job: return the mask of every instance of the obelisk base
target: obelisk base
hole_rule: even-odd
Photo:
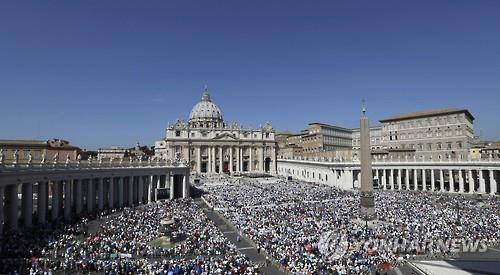
[[[374,196],[372,191],[364,191],[366,192],[361,192],[361,198],[360,196],[361,201],[360,206],[361,206],[360,211],[360,218],[366,221],[376,220],[376,214],[375,209]]]

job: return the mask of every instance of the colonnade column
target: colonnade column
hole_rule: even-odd
[[[333,169],[333,180],[334,186],[338,187],[337,171],[336,169]],[[378,179],[378,174],[377,177]]]
[[[115,198],[114,191],[115,183],[115,179],[114,177],[110,177],[109,179],[108,186],[108,207],[111,209],[115,208],[114,207],[114,202]]]
[[[97,178],[98,197],[98,210],[101,211],[104,209],[104,186],[103,179],[101,178]]]
[[[383,173],[382,180],[383,190],[386,190],[387,189],[386,180],[386,169],[383,169]]]
[[[468,170],[468,174],[469,188],[469,193],[473,193],[475,190],[475,181],[474,179],[472,170]]]
[[[391,188],[391,190],[394,190],[394,169],[391,168],[389,171],[390,171],[389,176],[389,180]]]
[[[52,196],[51,215],[51,219],[52,221],[56,220],[59,216],[61,198],[60,195],[60,191],[61,185],[59,181],[53,181],[52,184]]]
[[[444,174],[442,169],[439,170],[440,182],[440,191],[444,192],[445,191],[444,184]]]
[[[66,220],[70,220],[71,218],[72,206],[72,202],[71,198],[72,194],[72,182],[73,180],[69,179],[71,180],[65,180],[64,183],[64,219]]]
[[[435,189],[435,176],[434,169],[431,169],[431,189],[434,193]]]
[[[88,179],[87,180],[87,211],[88,213],[92,213],[94,210],[95,203],[95,199],[94,182],[92,178]]]
[[[189,197],[189,173],[186,173],[183,177],[183,184],[182,188],[183,194],[183,198],[185,198]]]
[[[229,148],[229,155],[230,153],[229,162],[229,169],[230,173],[231,173],[235,172],[233,170],[233,148],[231,145]]]
[[[158,190],[160,187],[161,181],[161,177],[162,176],[158,175],[156,177],[155,190],[154,188],[155,197],[155,201],[158,201]],[[165,182],[167,183],[167,178],[165,178]]]
[[[48,183],[46,182],[39,182],[38,185],[38,194],[37,198],[38,202],[37,207],[38,219],[38,223],[41,224],[45,224],[46,222],[47,211],[48,205]]]
[[[496,180],[494,176],[494,172],[493,170],[489,170],[490,186],[490,193],[491,195],[495,195],[497,191],[497,184]]]
[[[398,190],[402,190],[402,169],[398,169],[398,176],[397,178]]]
[[[147,191],[148,189],[148,194],[147,198],[149,204],[150,203],[152,202],[152,189],[153,177],[152,175],[148,177],[148,186]]]
[[[120,208],[124,206],[124,182],[123,177],[118,177],[117,181],[118,185],[118,205]]]
[[[7,227],[13,230],[17,230],[18,228],[18,187],[17,183],[12,185],[7,185],[5,188],[5,205],[6,219],[5,223]]]
[[[22,186],[22,210],[23,222],[23,226],[28,228],[32,226],[33,208],[33,185],[30,181],[30,183],[23,183]]]
[[[417,191],[418,189],[418,173],[417,169],[413,169],[414,177],[413,182],[414,180],[414,190]]]
[[[133,200],[134,191],[133,190],[134,180],[134,176],[128,176],[128,204],[129,206],[133,206],[134,205]]]
[[[174,179],[174,175],[172,174],[169,175],[170,183],[170,200],[173,200],[174,198],[174,190],[175,192],[174,186],[175,184]]]
[[[143,188],[145,183],[145,179],[144,176],[139,176],[138,181],[138,204],[142,204],[143,202],[144,193],[143,192]]]
[[[406,169],[405,178],[406,190],[410,190],[410,170],[408,169]]]
[[[75,186],[76,191],[75,202],[75,210],[77,215],[81,214],[82,213],[83,199],[83,189],[82,180],[80,179],[76,180],[73,180],[73,182]]]
[[[427,181],[426,174],[426,170],[424,169],[422,169],[422,191],[426,191],[427,189],[426,183]]]
[[[348,170],[348,174],[347,172],[348,178],[348,188],[353,188],[353,184],[354,180],[353,175],[353,170]]]
[[[455,192],[454,184],[454,180],[453,171],[451,168],[449,171],[449,192]]]
[[[485,179],[484,179],[482,170],[478,170],[479,184],[479,193],[484,193],[486,192],[485,185]]]
[[[459,175],[459,193],[463,193],[464,191],[464,185],[463,172],[460,168],[458,171]]]

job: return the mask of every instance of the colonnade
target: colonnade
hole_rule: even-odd
[[[5,227],[11,230],[17,230],[21,228],[30,228],[34,226],[40,226],[60,219],[71,220],[81,215],[87,215],[108,209],[131,207],[156,201],[162,199],[171,199],[189,196],[189,167],[184,168],[172,168],[173,171],[158,168],[154,169],[157,173],[129,173],[125,171],[112,174],[95,172],[87,175],[78,175],[79,173],[62,173],[47,172],[33,176],[26,172],[17,176],[10,172],[0,176],[0,235]],[[175,173],[175,169],[179,170],[183,173]]]
[[[500,170],[493,169],[473,168],[458,168],[450,167],[444,168],[442,167],[437,169],[432,167],[416,168],[409,167],[405,168],[394,168],[374,169],[374,179],[380,189],[387,190],[443,191],[461,193],[473,193],[488,194],[495,195],[498,191],[498,183],[500,179]]]
[[[426,162],[412,162],[384,163],[376,162],[372,164],[374,187],[384,190],[404,190],[483,194],[498,195],[500,179],[500,162],[494,162],[474,163],[465,161],[456,163]],[[357,189],[360,185],[361,176],[359,162],[327,162],[296,160],[278,160],[278,175],[295,178],[301,180],[326,184],[345,189]]]

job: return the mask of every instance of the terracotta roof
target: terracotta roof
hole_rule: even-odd
[[[500,150],[500,142],[494,142],[490,144],[483,149],[484,150]]]
[[[50,146],[49,141],[37,140],[0,140],[0,146],[7,147],[33,147],[46,148],[52,150],[62,150],[73,149],[80,150],[80,148],[72,145],[66,144],[62,146]]]
[[[423,111],[408,113],[393,116],[385,119],[381,119],[380,122],[386,122],[402,120],[409,119],[427,117],[439,115],[443,115],[459,113],[465,112],[468,117],[472,120],[474,120],[474,118],[467,109],[451,108],[445,108],[441,109],[435,109]]]
[[[0,145],[7,146],[48,146],[47,141],[35,140],[0,140]]]

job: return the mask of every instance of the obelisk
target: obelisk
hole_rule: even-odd
[[[360,218],[363,220],[368,221],[376,219],[374,200],[373,189],[373,180],[372,171],[371,156],[370,135],[370,131],[368,118],[366,115],[366,109],[363,105],[361,120],[360,118],[360,143],[361,176],[361,196],[360,207],[361,205]]]

